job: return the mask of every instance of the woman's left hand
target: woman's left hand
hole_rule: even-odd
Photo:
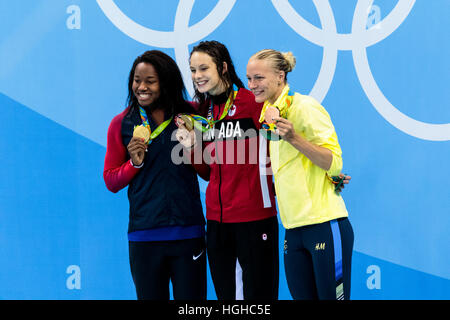
[[[349,184],[350,180],[351,180],[351,176],[347,175],[345,175],[341,173],[339,176],[341,177],[339,178],[344,178],[344,179],[343,183],[345,184]]]
[[[280,135],[282,139],[288,142],[292,141],[294,139],[295,135],[295,131],[292,122],[286,119],[279,117],[275,117],[274,120],[276,123],[276,133]]]
[[[181,124],[177,130],[176,135],[177,140],[182,144],[185,148],[190,149],[196,144],[196,140],[195,131],[193,130],[189,131],[185,126],[184,124]]]
[[[345,175],[341,173],[340,175],[339,173],[339,178],[342,179],[343,179],[341,186],[335,190],[339,193],[343,191],[341,190],[344,189],[345,185],[345,184],[349,184],[350,180],[351,180],[351,176],[347,175]]]

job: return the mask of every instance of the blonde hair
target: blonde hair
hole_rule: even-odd
[[[285,81],[287,78],[287,73],[291,72],[294,68],[296,64],[296,59],[291,52],[282,52],[272,49],[263,49],[254,54],[250,59],[267,60],[275,70],[280,71],[285,71]]]

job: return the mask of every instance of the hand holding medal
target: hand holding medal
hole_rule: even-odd
[[[266,132],[262,131],[261,132],[266,139],[276,141],[282,139],[289,140],[295,133],[291,122],[286,119],[287,117],[288,110],[292,104],[294,93],[290,91],[289,87],[287,84],[280,95],[274,103],[270,103],[267,99],[264,103],[259,120],[262,124],[262,128],[266,130]]]
[[[274,117],[274,120],[276,124],[276,128],[275,132],[280,135],[281,138],[289,142],[289,141],[295,137],[295,131],[292,122],[286,119],[279,117]]]
[[[264,117],[264,122],[262,123],[262,127],[265,131],[266,129],[266,134],[264,134],[265,138],[269,140],[278,140],[282,137],[278,135],[276,124],[276,119],[280,117],[280,112],[278,108],[274,107],[270,107],[265,110]]]
[[[179,127],[183,125],[185,129],[189,130],[187,131],[192,131],[194,127],[193,120],[191,117],[185,114],[177,114],[179,115],[175,116],[175,124]]]
[[[150,133],[148,129],[141,125],[135,127],[133,132],[133,136],[128,145],[127,144],[127,149],[133,164],[138,166],[141,165],[144,160],[147,149],[148,144],[147,143],[150,138]]]
[[[133,130],[133,136],[129,143],[127,147],[129,153],[133,164],[138,166],[143,163],[148,146],[168,125],[172,120],[172,118],[167,119],[162,123],[152,132],[151,131],[146,112],[142,107],[139,107],[140,114],[142,122],[142,125],[136,125]]]
[[[150,132],[147,127],[146,127],[142,125],[138,125],[140,126],[135,126],[133,132],[133,137],[144,139],[144,143],[148,143],[150,139]]]
[[[184,114],[180,114],[174,117],[175,123],[178,127],[176,134],[177,140],[186,148],[190,149],[195,145],[196,141],[194,126],[194,120],[189,116]]]
[[[278,118],[280,115],[279,109],[275,107],[270,107],[266,110],[264,119],[269,128],[267,129],[274,131],[276,128],[276,123],[275,118]]]

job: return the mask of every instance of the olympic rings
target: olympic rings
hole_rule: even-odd
[[[322,63],[318,77],[310,93],[314,97],[321,102],[328,92],[334,77],[336,67],[338,50],[352,51],[355,69],[363,90],[378,113],[393,126],[407,134],[423,140],[440,141],[450,140],[450,123],[442,124],[435,124],[419,121],[405,115],[392,105],[379,88],[371,72],[367,56],[366,48],[380,42],[396,30],[407,17],[415,4],[415,0],[399,0],[392,12],[376,25],[381,27],[373,27],[366,30],[368,11],[372,6],[374,0],[358,0],[353,17],[351,34],[338,34],[333,12],[328,0],[313,0],[319,16],[323,29],[319,29],[301,17],[290,4],[288,0],[271,0],[274,7],[286,23],[298,34],[307,40],[323,48],[323,56]],[[105,14],[118,29],[132,38],[147,45],[164,48],[174,48],[176,59],[180,67],[189,94],[193,97],[193,90],[188,62],[189,54],[188,45],[201,40],[215,30],[226,18],[237,0],[220,0],[210,13],[202,20],[193,26],[189,26],[189,20],[195,0],[180,0],[176,13],[173,32],[156,31],[137,24],[124,14],[115,4],[113,0],[97,0],[98,4]]]

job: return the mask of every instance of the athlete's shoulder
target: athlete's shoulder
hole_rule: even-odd
[[[190,104],[191,108],[192,106],[197,112],[200,106],[200,103],[198,101],[192,100],[194,101],[186,101]]]
[[[251,100],[255,101],[253,93],[249,90],[245,88],[240,88],[238,92],[238,97],[242,99]]]
[[[301,94],[297,92],[294,95],[293,104],[294,106],[304,110],[313,109],[323,109],[323,107],[319,101],[317,101],[313,96]]]
[[[289,112],[290,116],[298,119],[302,119],[302,122],[309,121],[317,121],[313,119],[322,119],[322,121],[327,121],[330,119],[330,115],[322,104],[313,97],[308,95],[303,95],[299,93],[295,93],[293,103],[291,109],[293,109]]]
[[[295,92],[294,95],[294,102],[308,104],[319,104],[319,102],[313,97],[309,95],[302,94],[298,92]]]
[[[236,98],[236,104],[245,104],[249,106],[254,106],[252,107],[261,109],[262,105],[262,103],[258,103],[255,101],[255,97],[253,93],[249,90],[245,88],[240,88],[238,94]]]

